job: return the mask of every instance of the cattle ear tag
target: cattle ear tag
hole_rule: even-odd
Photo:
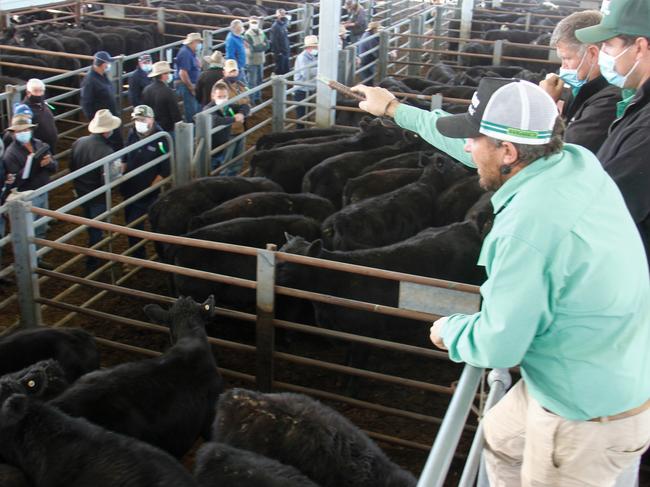
[[[209,304],[205,304],[204,306],[204,310],[207,311],[211,310],[210,309],[210,305]]]
[[[30,388],[34,388],[36,386],[36,382],[34,380],[30,380],[27,382],[27,386]]]

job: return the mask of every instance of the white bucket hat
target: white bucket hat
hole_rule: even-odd
[[[121,119],[115,116],[107,109],[102,109],[97,111],[90,123],[88,129],[90,133],[102,133],[109,132],[117,128],[122,124]]]
[[[318,47],[318,37],[315,35],[309,35],[305,37],[304,46],[305,47]]]
[[[237,61],[233,59],[227,59],[224,64],[224,73],[228,73],[230,71],[239,69],[238,66]]]
[[[187,34],[186,38],[182,41],[182,44],[186,45],[190,44],[195,41],[202,41],[202,37],[200,33],[192,32],[194,33],[191,33]]]
[[[155,63],[154,63],[152,67],[152,71],[148,75],[149,79],[150,78],[173,72],[167,61],[160,61]]]

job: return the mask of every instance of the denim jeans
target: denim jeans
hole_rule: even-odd
[[[106,203],[103,201],[90,201],[82,204],[85,218],[93,219],[107,210]],[[102,230],[88,226],[87,231],[89,239],[88,247],[91,247],[102,239]],[[86,264],[88,270],[93,270],[99,267],[99,259],[92,257],[87,257]]]
[[[304,91],[296,91],[294,94],[294,100],[298,102],[302,102],[308,95],[308,93]],[[303,106],[296,106],[296,118],[298,119],[306,115],[307,111],[307,107]],[[305,126],[301,123],[296,123],[296,129],[303,129]]]
[[[275,66],[274,71],[276,75],[280,75],[285,74],[290,71],[289,62],[289,55],[281,54],[275,54],[274,57]]]
[[[224,153],[224,164],[228,162],[239,155],[244,152],[244,139],[242,138],[225,149]],[[230,166],[220,173],[220,175],[225,176],[237,176],[241,170],[245,158],[241,158],[243,159],[238,160],[234,165]]]
[[[177,93],[182,97],[184,106],[184,110],[185,122],[191,123],[195,114],[201,111],[201,107],[200,104],[196,98],[189,90],[185,84],[179,82],[177,89]]]
[[[49,203],[48,194],[46,193],[31,199],[32,206],[40,208],[49,209]],[[43,224],[38,226],[34,228],[35,237],[43,239],[46,238],[48,228],[48,224]],[[34,214],[35,219],[38,218]]]
[[[127,225],[137,219],[146,214],[147,214],[149,208],[156,198],[159,192],[154,192],[152,196],[148,195],[130,204],[125,206],[124,210],[125,214],[125,221]],[[142,259],[146,259],[146,250],[144,245],[132,253],[131,256]],[[129,246],[132,247],[142,240],[138,237],[129,236],[128,238]],[[131,228],[140,230],[144,230],[144,220]]]
[[[248,73],[249,88],[254,88],[262,83],[263,75],[263,65],[248,65],[246,69],[247,69]],[[251,102],[258,104],[261,100],[261,92],[259,91],[251,95]]]

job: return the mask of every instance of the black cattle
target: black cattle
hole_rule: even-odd
[[[71,383],[84,374],[99,368],[99,354],[93,336],[81,329],[49,328],[37,328],[22,330],[0,337],[0,376],[23,369],[42,360],[53,359],[58,362],[65,372],[66,380]]]
[[[533,32],[514,29],[510,30],[494,29],[483,32],[482,39],[493,41],[500,40],[505,40],[516,43],[528,44],[535,40],[539,36],[539,32]]]
[[[289,141],[276,144],[273,148],[277,148],[288,147],[297,144],[302,144],[306,143],[311,144],[317,144],[336,141],[346,138],[350,136],[350,132],[333,135],[316,137],[304,138],[299,138]]]
[[[282,245],[285,241],[285,232],[303,236],[307,238],[320,238],[320,223],[310,218],[299,215],[281,215],[252,218],[239,218],[203,227],[183,236],[187,237],[259,248],[265,248],[267,243]],[[254,256],[182,246],[175,246],[168,251],[176,265],[237,277],[254,280],[256,275],[256,257]],[[174,274],[175,287],[180,294],[190,295],[200,299],[211,294],[216,295],[221,303],[248,305],[254,303],[254,291],[239,287],[177,274]]]
[[[493,192],[485,192],[479,199],[468,211],[465,216],[465,220],[474,222],[478,229],[482,239],[487,235],[491,229],[494,219],[494,209],[490,198],[493,196]]]
[[[162,356],[119,365],[83,376],[64,393],[49,403],[71,416],[84,418],[107,429],[139,439],[158,447],[177,457],[182,457],[194,444],[199,436],[209,439],[217,399],[223,387],[205,329],[206,324],[214,318],[214,298],[210,298],[200,305],[191,298],[179,298],[168,312],[157,305],[147,305],[144,309],[151,320],[169,327],[172,346]]]
[[[446,159],[449,165],[448,170],[451,171],[455,168],[462,170],[457,174],[459,178],[467,175],[467,172],[462,165],[447,157],[443,154],[435,152],[430,152],[416,151],[383,159],[376,163],[363,168],[360,174],[362,175],[371,172],[389,169],[406,168],[422,168],[432,163],[441,164]]]
[[[297,193],[292,194],[281,192],[263,192],[246,194],[227,201],[216,207],[190,220],[189,230],[194,230],[204,226],[231,220],[236,218],[284,215],[302,215],[321,222],[336,210],[330,201],[317,195]]]
[[[10,66],[6,65],[1,67],[3,75],[18,78],[25,81],[31,78],[44,78],[45,72],[36,68],[48,68],[49,66],[47,62],[35,56],[21,55],[12,55],[2,53],[4,54],[0,54],[0,62],[3,62],[22,65],[22,67]]]
[[[478,201],[485,192],[479,185],[479,180],[478,176],[474,176],[456,182],[439,195],[436,202],[436,208],[434,222],[435,226],[443,226],[452,223],[464,220],[466,214],[474,203]]]
[[[341,208],[342,202],[343,189],[348,180],[359,175],[362,169],[383,159],[418,149],[422,144],[421,139],[408,137],[412,140],[405,142],[399,142],[390,146],[383,146],[363,151],[348,152],[330,157],[313,167],[305,174],[302,184],[302,191],[319,195],[327,199],[337,208]]]
[[[49,400],[59,395],[66,390],[69,385],[65,372],[59,363],[51,359],[37,362],[19,371],[4,375],[2,378],[7,380],[19,387],[15,392],[37,397],[43,400]]]
[[[256,192],[274,191],[278,192],[283,190],[279,185],[265,178],[225,177],[221,176],[200,178],[174,188],[162,194],[151,206],[149,210],[149,218],[153,231],[173,235],[180,235],[187,232],[189,223],[192,218],[219,205],[225,201],[241,195]],[[161,246],[157,245],[159,255],[164,256]]]
[[[251,161],[251,171],[253,175],[266,177],[282,186],[286,192],[297,193],[301,191],[303,177],[308,170],[329,157],[347,152],[367,150],[382,145],[389,145],[404,139],[406,132],[393,123],[377,118],[370,121],[361,123],[361,131],[349,137],[327,143],[313,144],[305,143],[287,147],[256,152]]]
[[[440,94],[446,98],[470,99],[477,88],[470,86],[441,85],[439,86],[435,86],[425,89],[421,94],[428,95]]]
[[[58,38],[65,48],[66,52],[85,55],[93,55],[94,53],[88,45],[83,39],[75,37],[60,35]]]
[[[447,187],[446,180],[446,164],[441,167],[432,163],[425,168],[419,180],[395,190],[348,206],[327,218],[322,225],[322,231],[327,248],[338,250],[350,250],[377,247],[391,244],[409,238],[425,228],[433,225],[436,208],[436,200],[440,191]]]
[[[422,169],[414,168],[398,168],[369,172],[355,178],[348,180],[344,187],[342,200],[344,206],[356,203],[363,200],[389,192],[411,183],[419,179],[422,174]]]
[[[5,487],[32,487],[26,477],[24,473],[19,469],[13,466],[6,464],[0,464],[0,486]]]
[[[340,130],[332,129],[301,129],[299,130],[295,130],[283,132],[276,132],[262,135],[256,142],[256,151],[268,150],[279,144],[293,141],[297,139],[306,139],[327,136],[332,136],[341,134]]]
[[[436,63],[428,69],[426,74],[426,78],[432,81],[437,82],[441,84],[447,84],[453,79],[456,74],[456,72],[452,67],[441,62]]]
[[[23,394],[17,394],[0,387],[0,455],[23,472],[32,486],[63,487],[170,487],[190,487],[196,485],[192,478],[177,461],[167,454],[149,445],[131,438],[113,433],[80,418],[71,418],[51,405],[34,400]]]
[[[324,487],[404,487],[415,486],[416,480],[412,475],[393,463],[369,437],[347,419],[332,409],[304,395],[289,393],[266,394],[240,389],[232,389],[225,394],[219,402],[217,419],[213,433],[218,440],[240,448],[248,449],[298,468],[316,483]]]
[[[94,32],[90,30],[78,29],[69,29],[69,35],[75,36],[83,40],[89,46],[93,53],[103,49],[102,41],[99,35]]]
[[[304,475],[295,467],[283,464],[278,461],[250,451],[232,447],[223,443],[210,442],[203,445],[197,453],[196,466],[194,472],[195,479],[200,487],[232,486],[243,487],[317,487],[317,485]]]
[[[408,77],[402,79],[400,81],[413,90],[420,92],[426,89],[439,84],[431,81],[427,79],[418,77]]]

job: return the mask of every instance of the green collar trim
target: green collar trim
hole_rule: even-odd
[[[547,139],[552,135],[552,131],[549,130],[545,131],[528,130],[515,128],[483,120],[480,123],[481,128],[485,129],[485,130],[518,137],[533,139]]]

